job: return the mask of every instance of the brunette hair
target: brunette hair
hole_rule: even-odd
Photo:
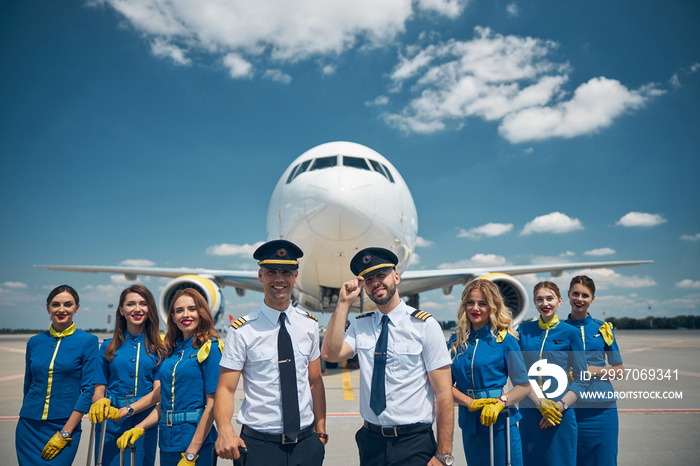
[[[595,296],[595,285],[593,280],[589,277],[585,275],[580,275],[572,278],[570,283],[569,292],[571,292],[571,290],[575,284],[580,284],[589,289],[592,296]]]
[[[79,305],[79,296],[76,290],[70,286],[65,284],[56,287],[50,292],[46,300],[47,309],[54,297],[63,292],[68,292],[74,299],[76,306]]]
[[[554,283],[550,281],[544,281],[536,284],[533,291],[533,296],[541,289],[548,289],[554,292],[556,296],[560,299],[561,299],[561,294],[559,289],[557,285]]]
[[[498,331],[505,329],[515,337],[515,334],[512,328],[512,317],[511,312],[504,306],[504,301],[496,284],[488,280],[479,279],[471,282],[464,288],[461,297],[461,302],[458,312],[458,324],[455,330],[457,338],[455,342],[450,349],[450,353],[456,353],[457,349],[461,347],[465,347],[471,331],[471,322],[467,314],[467,302],[472,291],[478,290],[484,294],[489,311],[489,322],[491,334],[495,336]]]
[[[115,358],[115,352],[120,348],[125,340],[127,325],[126,319],[120,312],[123,307],[127,297],[130,293],[134,293],[140,296],[146,300],[148,309],[146,314],[145,327],[144,333],[145,337],[146,351],[156,357],[159,364],[164,359],[166,352],[165,347],[160,337],[159,326],[159,319],[155,300],[149,289],[142,285],[138,284],[134,284],[123,290],[120,296],[118,308],[115,313],[115,326],[112,339],[106,348],[105,357],[109,362]]]
[[[183,296],[188,296],[193,298],[199,317],[199,322],[194,335],[192,343],[194,348],[200,348],[207,340],[220,338],[214,327],[212,314],[206,301],[199,292],[192,288],[186,288],[176,291],[169,306],[167,326],[167,330],[164,341],[168,356],[172,355],[175,348],[177,340],[183,336],[182,331],[178,328],[173,319],[176,301]]]

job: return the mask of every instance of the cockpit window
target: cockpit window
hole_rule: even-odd
[[[311,160],[307,160],[298,165],[291,171],[289,176],[286,182],[288,184],[296,178],[297,176],[306,171],[309,166],[311,162]]]
[[[328,157],[322,157],[314,160],[314,162],[311,167],[310,171],[322,169],[337,166],[337,162],[338,156],[330,156]]]
[[[374,170],[375,171],[380,174],[387,178],[390,182],[394,183],[394,181],[393,177],[389,171],[387,167],[375,160],[374,160],[369,159],[371,160],[369,160]]]
[[[365,170],[371,170],[367,164],[366,160],[362,158],[347,156],[343,156],[342,162],[343,166],[352,167]]]

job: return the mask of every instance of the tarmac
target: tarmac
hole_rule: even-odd
[[[616,333],[627,373],[624,380],[613,382],[620,398],[618,404],[620,427],[618,464],[622,466],[661,464],[673,465],[698,464],[697,441],[700,424],[700,330],[621,330]],[[363,422],[359,414],[359,370],[352,368],[325,369],[324,378],[327,401],[327,426],[330,439],[326,448],[325,465],[358,466],[359,462],[354,435]],[[15,431],[22,398],[26,343],[31,335],[0,335],[0,352],[5,355],[0,358],[0,465],[18,465],[14,443]],[[83,437],[74,464],[86,464],[87,448],[90,425],[85,416],[82,421]],[[460,433],[455,416],[454,449],[455,465],[466,465]],[[240,386],[235,395],[235,406],[240,406],[243,395]],[[110,335],[98,334],[101,340]],[[220,459],[219,464],[230,464]]]

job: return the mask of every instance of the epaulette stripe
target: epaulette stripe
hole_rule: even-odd
[[[370,316],[374,314],[374,312],[371,312],[363,314],[357,316],[356,319],[358,319]]]
[[[417,310],[411,314],[411,316],[420,320],[425,321],[429,318],[433,316],[425,311]]]
[[[312,313],[306,312],[307,317],[308,317],[314,320],[314,321],[318,321],[318,318],[311,314]]]
[[[247,323],[246,319],[242,317],[234,321],[231,325],[234,329],[237,329],[246,323]]]

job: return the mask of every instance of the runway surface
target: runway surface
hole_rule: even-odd
[[[652,331],[623,330],[616,333],[627,373],[626,380],[613,382],[617,391],[626,397],[617,401],[620,414],[619,462],[621,466],[664,464],[672,465],[697,464],[697,438],[700,427],[700,331],[686,330],[668,330]],[[335,466],[355,466],[359,464],[354,436],[362,421],[359,412],[359,372],[355,369],[339,369],[327,370],[324,377],[327,399],[329,443],[326,448],[325,464]],[[14,443],[15,429],[22,400],[25,346],[30,335],[0,335],[0,456],[2,465],[17,465]],[[75,464],[84,465],[87,457],[87,441],[90,425],[85,417],[82,424],[84,434]],[[455,465],[465,465],[460,432],[455,418],[454,451]],[[235,405],[240,406],[243,396],[240,387],[235,396]],[[110,335],[99,334],[100,339]],[[222,461],[218,464],[231,464]]]

